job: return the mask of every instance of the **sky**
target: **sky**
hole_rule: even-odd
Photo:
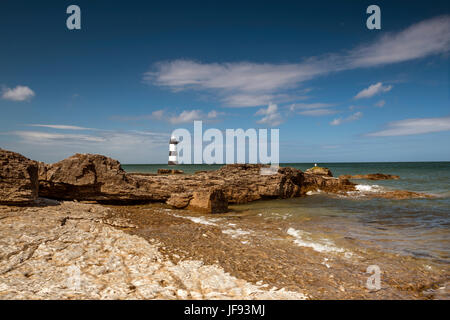
[[[173,130],[183,127],[193,132],[193,120],[202,120],[204,129],[280,129],[280,162],[450,161],[450,104],[449,91],[450,11],[447,1],[192,1],[40,1],[2,0],[0,4],[0,148],[12,150],[39,161],[56,162],[76,153],[100,153],[117,159],[123,163],[167,163],[168,141]],[[67,6],[77,4],[81,10],[81,30],[69,30],[66,26]],[[381,29],[369,30],[366,25],[368,5],[377,4],[381,11]]]

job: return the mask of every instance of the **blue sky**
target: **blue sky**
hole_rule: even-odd
[[[280,128],[280,162],[425,161],[450,161],[450,119],[449,86],[450,12],[446,1],[316,1],[101,1],[5,1],[0,2],[0,35],[2,42],[0,55],[0,147],[19,152],[33,159],[50,162],[58,161],[77,152],[102,153],[126,163],[163,163],[167,161],[169,134],[176,128],[193,129],[193,120],[204,120],[204,128]],[[81,30],[67,30],[66,25],[66,7],[75,3],[81,7]],[[368,30],[366,8],[373,3],[381,7],[381,30]]]

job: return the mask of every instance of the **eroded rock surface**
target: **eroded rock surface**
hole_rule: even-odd
[[[268,166],[245,164],[226,165],[215,171],[198,172],[194,175],[151,175],[127,174],[121,167],[118,161],[100,155],[82,154],[78,154],[54,164],[41,166],[39,177],[40,185],[39,194],[43,197],[68,200],[72,199],[117,202],[150,201],[164,202],[176,208],[194,208],[213,213],[227,211],[228,203],[245,203],[261,199],[276,198],[289,198],[301,196],[309,190],[316,189],[332,192],[352,190],[352,183],[346,181],[333,178],[328,175],[305,174],[301,171],[293,168],[279,168],[274,174],[268,175],[261,174],[261,170]],[[305,176],[309,177],[305,185]]]
[[[111,210],[100,205],[84,204],[72,202],[41,201],[40,205],[28,208],[0,206],[0,295],[0,299],[305,299],[303,293],[276,289],[271,290],[262,285],[256,285],[232,276],[216,265],[206,265],[200,260],[184,260],[173,264],[161,251],[161,244],[151,238],[147,241],[140,237],[126,233],[120,229],[128,230],[136,228],[128,219],[115,217]]]
[[[311,168],[310,168],[305,171],[305,173],[308,173],[317,175],[321,175],[326,176],[333,177],[331,170],[328,168],[316,166]]]
[[[0,150],[0,203],[7,204],[25,204],[31,202],[37,198],[38,194],[38,163],[27,158],[17,153],[1,149]]]
[[[377,180],[396,180],[400,179],[400,176],[396,175],[386,174],[379,173],[376,173],[372,174],[368,174],[360,175],[362,174],[356,175],[342,175],[338,177],[341,179],[358,179]]]

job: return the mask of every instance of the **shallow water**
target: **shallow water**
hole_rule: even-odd
[[[400,175],[401,180],[385,180],[381,181],[355,180],[361,190],[372,192],[388,189],[400,189],[435,194],[437,198],[399,200],[367,198],[355,195],[346,197],[331,196],[320,193],[301,198],[278,200],[262,201],[230,207],[245,219],[266,224],[272,221],[284,221],[287,225],[286,233],[297,238],[297,245],[314,247],[319,250],[335,247],[339,249],[339,243],[347,239],[360,240],[365,246],[377,248],[399,254],[428,259],[433,262],[443,264],[450,264],[450,162],[410,162],[406,163],[322,163],[318,165],[330,168],[334,175],[380,173]],[[123,165],[124,169],[130,172],[156,172],[158,168],[167,168],[167,165]],[[170,167],[184,170],[188,175],[199,170],[217,170],[221,165],[181,165]],[[281,164],[304,170],[310,167],[314,164]]]

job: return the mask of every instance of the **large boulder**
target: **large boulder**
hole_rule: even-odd
[[[1,149],[0,150],[0,203],[5,204],[23,204],[31,202],[37,198],[38,194],[38,163],[27,158],[17,153]]]
[[[354,191],[356,190],[355,186],[357,185],[346,179],[340,179],[331,177],[324,175],[318,175],[305,172],[304,177],[304,182],[302,186],[302,193],[305,193],[309,191],[318,191],[318,190],[331,193],[345,193],[349,191]]]
[[[101,155],[91,154],[76,154],[57,163],[46,165],[41,165],[39,175],[39,196],[55,199],[77,200],[118,201],[124,201],[153,200],[152,195],[144,190],[139,190],[139,184],[132,176],[128,176],[118,161]]]
[[[206,212],[211,213],[224,213],[228,211],[228,201],[222,189],[218,188],[213,188],[209,190],[195,191],[192,198],[189,203],[189,208],[194,210]]]

